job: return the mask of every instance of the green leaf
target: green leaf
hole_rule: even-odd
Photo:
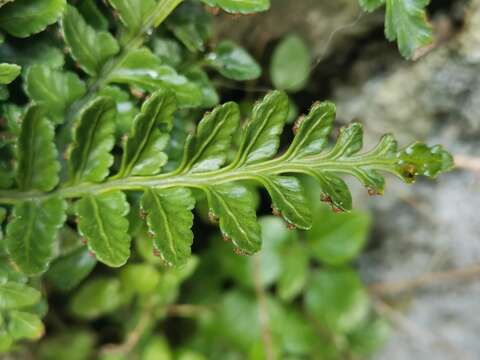
[[[398,152],[397,156],[398,160],[398,172],[403,179],[408,182],[413,182],[418,175],[434,178],[438,176],[438,174],[451,170],[454,166],[453,158],[441,145],[437,145],[430,147],[422,143],[416,142]]]
[[[366,11],[370,12],[375,10],[381,6],[385,4],[385,0],[359,0],[361,7]]]
[[[119,267],[125,264],[129,257],[130,253],[130,243],[131,239],[128,233],[128,222],[125,217],[129,211],[129,205],[126,199],[125,194],[119,191],[111,191],[97,195],[88,195],[79,200],[76,205],[76,210],[78,218],[78,228],[80,233],[85,239],[89,248],[96,256],[98,260],[112,267]]]
[[[220,73],[224,77],[238,81],[252,80],[261,76],[261,68],[251,55],[244,49],[231,41],[221,41],[214,50],[206,56],[206,62]]]
[[[176,38],[182,42],[189,51],[196,52],[205,50],[204,42],[210,37],[212,32],[211,17],[203,8],[200,4],[192,2],[185,2],[178,7],[167,19],[165,24],[170,31],[172,31]]]
[[[0,284],[4,284],[8,281],[17,283],[21,283],[23,284],[27,282],[28,278],[27,276],[19,272],[15,269],[14,268],[14,264],[6,260],[2,253],[3,259],[3,261],[0,261]]]
[[[131,293],[145,295],[155,291],[161,279],[160,272],[153,266],[149,264],[132,264],[124,267],[121,272],[120,277],[123,291]]]
[[[288,250],[289,247],[299,241],[298,232],[290,230],[282,219],[274,216],[263,216],[258,220],[261,227],[262,250],[258,255],[260,258],[260,278],[262,286],[265,288],[272,286],[282,276],[283,268],[283,252]],[[252,273],[254,264],[250,264],[250,271],[246,275],[240,273],[236,280],[242,284],[246,282],[249,287],[253,285]],[[237,264],[234,271],[240,268]]]
[[[311,212],[303,193],[303,190],[299,181],[295,177],[277,176],[268,177],[260,176],[257,178],[267,190],[272,198],[272,208],[291,225],[304,230],[310,229],[312,222]]]
[[[390,41],[397,40],[400,52],[405,58],[410,59],[414,58],[417,50],[432,43],[433,39],[432,34],[432,28],[427,19],[425,9],[431,0],[386,0],[386,8],[385,31],[386,36]]]
[[[237,251],[243,254],[252,254],[260,250],[261,246],[260,228],[256,218],[254,198],[244,185],[236,184],[223,184],[206,188],[206,192],[212,215],[219,219],[220,229],[225,240],[231,240]]]
[[[36,102],[41,104],[47,109],[48,113],[57,124],[62,123],[64,119],[65,110],[76,100],[83,96],[86,92],[86,87],[83,81],[74,73],[55,70],[48,66],[44,65],[34,65],[28,69],[26,77],[26,91],[28,96]]]
[[[63,199],[57,198],[51,198],[47,200],[33,200],[24,202],[15,206],[13,212],[13,220],[8,224],[6,234],[6,244],[8,253],[18,268],[24,273],[28,275],[35,275],[45,272],[54,255],[55,244],[57,237],[58,230],[63,224],[66,218],[66,203]]]
[[[305,247],[299,242],[297,241],[283,246],[281,249],[281,253],[280,257],[282,270],[278,282],[277,289],[279,297],[285,301],[289,302],[302,293],[306,284],[309,270],[309,257]]]
[[[183,48],[176,40],[168,38],[160,37],[156,37],[152,39],[152,46],[154,54],[158,57],[163,64],[166,64],[176,68],[182,63],[183,59]]]
[[[47,65],[52,68],[61,68],[64,64],[64,56],[63,52],[48,41],[39,41],[39,39],[33,38],[27,38],[29,39],[22,40],[21,43],[13,42],[5,43],[0,46],[0,60],[6,62],[13,62],[25,68],[32,65],[39,64]]]
[[[310,173],[317,181],[321,185],[322,191],[321,200],[331,205],[333,210],[336,212],[345,211],[350,211],[352,208],[352,196],[348,187],[346,183],[340,178],[334,175],[329,173],[312,170]]]
[[[370,195],[383,195],[385,184],[385,178],[377,171],[368,167],[360,167],[353,170],[353,174],[361,181],[368,190]],[[374,158],[389,159],[395,159],[397,155],[397,143],[393,136],[389,134],[383,136],[376,147],[368,153],[369,156]]]
[[[317,102],[312,107],[308,115],[297,120],[297,132],[294,139],[291,144],[288,151],[288,156],[296,158],[302,158],[306,156],[320,153],[324,148],[328,142],[328,137],[332,130],[333,122],[335,120],[336,112],[336,108],[334,104],[330,102]]]
[[[57,151],[54,142],[54,130],[52,125],[45,116],[45,112],[43,108],[34,105],[28,108],[22,122],[21,131],[18,140],[18,151],[17,182],[20,189],[25,190],[34,189],[44,191],[50,191],[56,186],[59,180],[58,173],[60,169],[60,165],[57,160]]]
[[[272,319],[274,330],[284,348],[287,353],[297,355],[297,357],[294,356],[290,359],[299,359],[308,358],[308,354],[320,355],[319,359],[326,360],[333,360],[332,357],[323,356],[326,349],[325,340],[316,332],[314,327],[310,322],[305,320],[305,315],[293,307],[282,309],[279,315]]]
[[[159,89],[171,90],[177,97],[179,107],[193,107],[197,106],[201,103],[202,97],[201,90],[184,76],[177,73],[174,68],[163,64],[159,58],[152,54],[150,50],[146,48],[142,48],[137,50],[133,50],[128,53],[120,64],[113,70],[108,79],[109,82],[116,83],[125,84],[138,87],[149,92],[153,92]]]
[[[238,127],[240,119],[240,112],[237,104],[230,102],[217,107],[211,112],[206,114],[199,124],[195,136],[187,140],[182,169],[193,173],[210,171],[219,169],[225,163],[228,152],[231,146],[232,137]]]
[[[47,26],[56,22],[64,10],[66,4],[66,0],[16,0],[4,6],[0,10],[0,28],[14,36],[24,38],[44,30]]]
[[[131,130],[135,118],[139,111],[134,100],[128,92],[124,90],[117,86],[113,86],[107,85],[101,89],[98,93],[99,96],[103,96],[112,98],[115,102],[117,111],[116,122],[116,129],[115,133],[118,140]]]
[[[122,23],[123,23],[130,33],[138,33],[141,29],[144,24],[145,20],[151,15],[156,5],[154,0],[109,0],[109,2],[112,6],[117,12]]]
[[[229,343],[238,348],[245,350],[250,350],[254,342],[261,336],[258,316],[258,312],[256,300],[239,289],[225,292],[219,302],[219,307],[215,314],[218,320],[214,324],[215,338],[222,339],[222,343]]]
[[[167,341],[163,336],[156,335],[151,337],[146,345],[142,355],[142,360],[155,360],[159,359],[166,360],[173,360],[172,352]],[[196,360],[194,359],[180,359],[180,357],[176,357],[177,360]]]
[[[56,259],[51,265],[49,270],[45,275],[49,282],[53,284],[58,289],[65,291],[73,289],[84,279],[88,276],[95,266],[97,262],[94,256],[90,254],[87,248],[82,247],[66,255]]]
[[[11,103],[3,105],[2,109],[3,113],[2,115],[6,121],[5,125],[5,129],[17,136],[20,134],[21,129],[21,125],[23,114],[26,109],[23,108]]]
[[[82,16],[90,25],[96,29],[101,30],[108,30],[109,24],[108,20],[106,18],[98,7],[95,0],[83,0],[77,5],[77,9],[78,9]]]
[[[141,112],[135,118],[131,133],[125,144],[121,167],[118,175],[122,177],[132,175],[153,175],[160,172],[162,166],[166,164],[167,160],[167,155],[163,152],[169,139],[169,133],[172,127],[173,114],[176,109],[176,103],[174,94],[170,92],[165,92],[160,90],[154,93],[142,106]]]
[[[38,316],[31,313],[20,311],[15,310],[10,312],[9,316],[10,320],[8,326],[8,332],[12,338],[16,340],[21,339],[25,339],[36,340],[42,337],[45,331],[44,327],[41,321]]]
[[[249,120],[243,133],[241,143],[238,152],[237,159],[233,162],[236,165],[255,163],[270,158],[276,154],[279,146],[279,137],[282,132],[288,113],[289,100],[284,92],[275,91],[266,95],[262,101],[256,104],[253,110],[251,119]]]
[[[0,309],[4,310],[19,309],[31,306],[38,302],[40,299],[41,295],[39,291],[27,285],[20,283],[10,281],[5,283],[0,283]]]
[[[201,0],[206,4],[213,7],[217,7],[221,8],[226,11],[232,13],[239,13],[246,14],[268,10],[270,7],[270,0]]]
[[[75,7],[68,5],[61,22],[65,41],[70,48],[71,55],[77,61],[84,71],[90,75],[94,76],[98,74],[103,64],[119,51],[119,46],[116,40],[109,32],[103,31],[97,31],[87,24]]]
[[[70,307],[73,314],[78,317],[91,320],[112,312],[120,305],[121,293],[121,284],[118,278],[111,278],[101,277],[90,281],[81,287],[74,295],[72,301],[71,299]]]
[[[350,157],[360,151],[363,145],[363,129],[361,123],[353,123],[346,127],[342,127],[334,147],[328,154],[330,159],[339,159],[346,158]]]
[[[77,330],[71,329],[67,332],[63,332],[54,335],[50,334],[41,342],[36,350],[37,357],[38,355],[40,360],[56,360],[60,359],[79,360],[87,360],[92,358],[96,340],[94,334],[86,330]]]
[[[195,84],[201,89],[202,95],[202,102],[200,106],[203,108],[211,108],[217,105],[220,100],[219,95],[217,91],[211,81],[206,72],[199,67],[193,67],[188,69],[184,74],[189,80]]]
[[[368,313],[369,307],[369,299],[360,279],[354,271],[347,269],[327,269],[315,272],[312,276],[310,284],[306,287],[305,304],[308,311],[312,316],[330,331],[341,333],[346,333],[352,331],[362,323]]]
[[[293,92],[303,89],[307,83],[310,75],[311,59],[309,50],[302,38],[296,35],[289,35],[282,40],[275,49],[271,61],[270,70],[272,82],[275,88]]]
[[[10,83],[17,78],[21,71],[21,67],[15,64],[1,63],[0,64],[0,84],[8,84]]]
[[[0,330],[0,354],[7,353],[9,352],[13,344],[13,340],[6,330],[2,329],[4,330]]]
[[[307,241],[311,256],[324,263],[330,265],[338,265],[343,264],[356,258],[359,254],[366,242],[368,235],[370,224],[370,218],[367,214],[359,212],[355,212],[339,214],[334,214],[325,207],[321,207],[315,217],[323,220],[315,222],[311,231],[307,235]]]
[[[113,157],[110,152],[114,145],[115,116],[116,112],[115,104],[111,99],[103,97],[99,97],[88,105],[80,114],[74,134],[72,146],[70,150],[69,169],[70,177],[73,183],[77,183],[81,181],[100,182],[108,175],[109,169],[113,162]]]
[[[363,357],[368,357],[374,355],[388,340],[391,334],[391,328],[388,322],[382,318],[376,318],[370,321],[365,325],[356,329],[353,333],[349,334],[349,341],[352,352]]]
[[[166,264],[171,265],[183,265],[191,253],[191,247],[193,240],[193,234],[191,229],[193,222],[193,217],[192,210],[195,204],[195,200],[189,190],[184,188],[162,189],[147,189],[142,198],[141,205],[142,211],[146,213],[146,219],[149,231],[153,239],[155,247]]]

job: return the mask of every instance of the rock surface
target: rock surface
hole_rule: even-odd
[[[464,27],[449,40],[415,63],[408,63],[386,56],[384,60],[376,60],[367,49],[352,66],[350,74],[334,86],[334,95],[339,111],[339,118],[346,122],[359,117],[366,125],[367,143],[372,143],[382,132],[394,132],[403,145],[415,139],[423,139],[430,143],[442,143],[456,155],[466,155],[472,158],[480,158],[480,1],[474,0],[466,10],[468,15]],[[361,269],[366,281],[387,283],[416,278],[426,273],[465,268],[480,263],[480,222],[478,212],[480,204],[480,168],[476,171],[458,170],[433,182],[421,181],[411,188],[392,180],[385,198],[369,202],[373,208],[375,227],[372,248],[362,258]],[[402,310],[394,314],[396,330],[385,349],[376,357],[381,360],[428,359],[480,359],[480,344],[477,339],[480,326],[480,304],[478,300],[480,293],[479,275],[473,281],[463,282],[462,277],[443,283],[438,283],[395,296],[391,300],[394,308]]]

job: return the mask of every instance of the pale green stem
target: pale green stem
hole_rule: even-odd
[[[176,187],[204,188],[208,186],[244,180],[257,180],[259,176],[269,176],[288,173],[307,174],[314,170],[349,174],[353,174],[352,168],[371,168],[395,174],[395,159],[370,159],[366,158],[360,161],[356,159],[344,160],[340,159],[332,160],[317,155],[306,157],[300,160],[286,160],[281,157],[258,164],[248,165],[233,169],[227,167],[217,171],[201,173],[179,173],[175,172],[150,176],[133,176],[120,179],[110,179],[102,183],[84,183],[60,187],[56,190],[49,193],[31,191],[27,192],[7,190],[0,192],[0,204],[14,204],[22,201],[38,199],[45,199],[58,196],[64,198],[77,198],[87,194],[97,194],[115,190],[140,190],[151,187],[162,189]]]

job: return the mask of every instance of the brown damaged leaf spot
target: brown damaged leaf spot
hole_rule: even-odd
[[[217,225],[219,222],[219,218],[211,209],[208,213],[208,218],[211,223]]]
[[[231,237],[227,234],[222,232],[222,237],[225,242],[229,242],[231,241]]]
[[[273,203],[271,206],[272,210],[272,214],[275,216],[279,217],[283,217],[282,213]]]
[[[411,181],[414,181],[416,177],[417,171],[415,165],[411,164],[406,164],[402,169],[402,173],[405,178]]]
[[[207,5],[204,6],[206,7],[204,7],[207,13],[208,13],[214,16],[218,15],[220,11],[220,8],[216,7],[211,7]]]
[[[304,121],[305,117],[303,115],[301,116],[295,120],[294,124],[292,128],[294,135],[298,135],[297,134],[302,125]]]
[[[234,253],[239,256],[247,256],[248,254],[240,249],[241,248],[234,248]]]
[[[142,100],[144,100],[146,96],[144,92],[136,88],[131,88],[130,91],[131,95],[137,99]]]
[[[338,213],[343,213],[344,211],[339,207],[334,204],[330,196],[327,195],[323,193],[320,196],[320,200],[325,203],[329,205],[330,205],[331,208],[333,212]]]
[[[293,224],[288,222],[285,224],[287,224],[287,228],[290,230],[295,230],[296,228],[297,227]]]
[[[383,193],[374,188],[368,187],[367,190],[369,196],[379,196],[383,195]]]

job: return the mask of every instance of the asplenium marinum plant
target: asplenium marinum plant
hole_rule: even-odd
[[[206,196],[211,221],[217,222],[225,240],[231,241],[236,253],[253,254],[261,248],[260,226],[256,218],[252,184],[265,188],[271,196],[273,212],[282,217],[291,228],[310,229],[312,218],[297,175],[307,175],[322,187],[322,199],[336,211],[349,211],[352,206],[351,194],[340,175],[352,175],[362,182],[371,194],[382,194],[385,188],[382,173],[390,173],[410,183],[418,176],[434,177],[452,168],[452,157],[439,146],[430,147],[419,142],[399,149],[392,135],[385,135],[374,149],[362,153],[362,126],[357,122],[341,129],[333,145],[329,146],[336,106],[329,102],[315,103],[307,114],[295,121],[293,140],[285,146],[279,144],[289,112],[289,100],[285,93],[274,90],[257,103],[248,119],[242,119],[238,105],[232,102],[216,106],[220,98],[208,75],[212,71],[237,82],[260,77],[261,68],[246,51],[230,41],[223,41],[211,49],[206,44],[212,33],[211,16],[195,1],[167,0],[109,0],[110,9],[89,0],[69,4],[64,0],[13,0],[0,3],[0,44],[0,94],[2,118],[0,144],[0,236],[2,242],[0,270],[0,351],[7,351],[16,339],[37,339],[44,330],[38,316],[43,314],[38,278],[68,245],[67,239],[77,232],[97,259],[110,267],[121,267],[129,258],[134,225],[139,219],[146,224],[157,254],[168,266],[184,265],[191,254],[193,211],[199,191]],[[401,54],[412,58],[415,50],[431,41],[431,32],[425,20],[426,1],[386,0],[386,34],[390,40],[398,39]],[[204,0],[206,4],[233,13],[248,13],[266,10],[270,6],[268,0]],[[183,119],[201,117],[195,109],[211,108],[188,137]],[[91,260],[87,270],[69,276],[70,284],[77,284],[94,268]],[[368,12],[382,5],[385,1],[359,1]],[[117,288],[99,280],[95,291]],[[69,288],[56,271],[48,276]],[[22,80],[14,81],[22,73]]]
[[[26,111],[17,145],[17,188],[0,192],[0,203],[14,205],[11,218],[6,231],[6,246],[11,258],[23,272],[31,275],[45,272],[52,257],[57,231],[65,224],[67,207],[73,206],[79,232],[91,250],[101,262],[114,267],[125,265],[130,253],[130,238],[126,216],[129,211],[127,192],[142,191],[140,216],[144,217],[157,250],[168,265],[182,264],[189,256],[193,238],[191,230],[195,201],[190,189],[202,189],[208,200],[211,218],[218,219],[220,230],[226,240],[231,240],[237,253],[252,254],[261,249],[260,234],[252,196],[243,182],[253,181],[266,188],[272,199],[272,207],[293,227],[309,230],[312,221],[300,184],[294,174],[304,174],[314,177],[323,189],[322,199],[330,203],[336,211],[349,211],[352,206],[352,198],[346,184],[337,174],[353,175],[365,185],[370,193],[383,194],[384,180],[380,172],[391,173],[410,183],[419,175],[432,177],[452,167],[451,156],[439,146],[429,147],[421,143],[416,143],[399,150],[392,135],[385,135],[374,149],[360,154],[362,146],[362,127],[358,122],[342,128],[334,146],[324,152],[335,115],[335,106],[328,102],[314,104],[308,115],[300,118],[295,126],[295,137],[285,152],[277,157],[279,138],[289,111],[287,96],[281,92],[272,92],[255,105],[251,118],[242,127],[240,144],[232,160],[226,163],[233,136],[240,124],[240,113],[237,105],[232,102],[218,106],[201,120],[195,133],[187,138],[181,163],[173,172],[161,172],[168,159],[162,150],[166,147],[176,106],[175,94],[161,90],[152,94],[142,107],[124,144],[118,170],[110,172],[115,157],[110,153],[114,145],[115,104],[110,98],[100,97],[88,104],[79,116],[67,157],[68,176],[59,184],[60,163],[57,159],[53,126],[39,105],[33,105]]]

